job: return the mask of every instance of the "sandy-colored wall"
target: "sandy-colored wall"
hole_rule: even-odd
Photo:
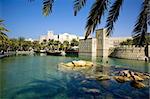
[[[82,55],[96,56],[96,51],[97,47],[96,49],[97,46],[96,45],[97,43],[95,38],[89,38],[86,40],[82,40],[84,39],[79,40],[79,55],[83,56]]]
[[[144,47],[139,48],[141,47],[117,47],[119,48],[109,49],[109,55],[110,57],[114,57],[128,59],[144,60],[145,60],[145,56]],[[150,55],[150,45],[149,47],[149,57]]]

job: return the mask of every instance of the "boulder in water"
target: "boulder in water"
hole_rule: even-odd
[[[74,67],[74,65],[70,62],[68,62],[70,63],[62,64],[68,67]]]
[[[119,75],[122,76],[130,77],[131,76],[129,72],[129,70],[122,70],[124,71],[119,71]]]
[[[114,78],[117,82],[122,83],[132,80],[128,77],[122,76],[114,76]]]
[[[150,74],[146,73],[142,73],[136,72],[134,74],[144,79],[150,79]]]
[[[66,63],[62,63],[58,64],[58,69],[62,71],[68,70],[72,71],[70,70],[78,71],[82,70],[87,69],[93,66],[93,63],[89,61],[86,61],[80,60],[78,61],[74,61]]]
[[[145,79],[149,79],[150,77],[148,74],[141,73],[139,72],[135,72],[128,70],[123,70],[118,72],[119,76],[122,76],[122,79],[126,77],[130,79],[131,80],[139,81],[143,81]],[[118,79],[118,78],[117,77],[117,79]]]
[[[108,75],[104,75],[102,76],[96,77],[96,80],[102,81],[105,80],[110,80],[110,77]]]
[[[140,89],[140,88],[144,88],[145,86],[146,85],[141,82],[137,81],[132,81],[130,84],[132,87]]]
[[[132,79],[136,81],[143,81],[144,79],[143,78],[136,75],[132,75]]]
[[[89,61],[86,61],[80,60],[78,61],[72,61],[72,64],[74,64],[74,66],[79,67],[92,66],[93,66],[93,63]]]

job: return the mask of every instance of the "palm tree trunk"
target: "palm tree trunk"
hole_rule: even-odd
[[[148,45],[150,44],[146,43],[146,45],[144,49],[145,55],[145,56],[149,58],[149,49]],[[146,61],[146,60],[145,59],[145,61]]]

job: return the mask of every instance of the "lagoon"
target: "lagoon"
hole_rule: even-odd
[[[120,59],[112,58],[103,59],[101,58],[95,58],[82,56],[78,57],[53,56],[39,55],[33,55],[23,56],[19,55],[21,56],[13,56],[0,59],[0,95],[2,99],[36,99],[79,99],[77,98],[86,99],[105,99],[111,98],[116,99],[116,98],[120,99],[121,98],[128,99],[135,98],[139,99],[143,98],[148,99],[149,97],[149,88],[140,89],[136,89],[130,86],[129,87],[129,83],[124,84],[116,83],[118,82],[112,80],[108,81],[98,81],[90,79],[86,79],[82,74],[76,73],[68,74],[70,73],[63,73],[59,71],[58,72],[57,65],[61,62],[69,62],[73,60],[77,60],[81,59],[93,61],[93,62],[103,64],[108,64],[111,66],[120,67],[129,69],[134,70],[139,72],[143,72],[150,73],[150,63],[147,63],[143,61],[131,60]],[[87,88],[97,89],[95,93],[85,92],[83,91]]]

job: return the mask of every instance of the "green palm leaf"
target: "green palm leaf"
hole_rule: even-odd
[[[1,32],[0,33],[0,40],[7,40],[8,38],[8,37],[5,33]]]
[[[75,0],[74,3],[74,16],[76,16],[78,11],[80,11],[81,10],[84,5],[85,7],[85,5],[87,1],[88,0]]]
[[[5,21],[0,19],[0,23],[4,22]]]
[[[107,30],[107,34],[105,35],[110,36],[111,35],[114,25],[115,22],[117,21],[119,14],[120,9],[124,0],[116,0],[110,8],[109,13],[107,18],[107,22],[106,26]]]
[[[5,28],[0,26],[0,32],[10,32]]]
[[[94,4],[93,4],[89,14],[88,19],[86,24],[86,28],[85,39],[87,39],[87,37],[92,33],[90,32],[94,32],[95,29],[99,22],[100,25],[101,21],[101,18],[103,15],[105,11],[106,9],[107,11],[107,5],[108,7],[109,0],[96,0]]]
[[[54,1],[55,0],[43,0],[43,15],[48,16],[51,12],[52,14],[52,8]]]
[[[7,40],[8,38],[6,34],[4,33],[7,32],[9,31],[4,27],[4,26],[3,22],[5,21],[0,19],[0,40]]]
[[[147,41],[145,41],[146,39],[145,38],[146,32],[147,34],[147,30],[148,26],[147,28],[148,22],[148,16],[150,13],[150,12],[149,8],[150,10],[149,6],[150,8],[149,4],[150,0],[144,0],[142,4],[142,9],[138,17],[138,19],[135,25],[133,32],[133,38],[138,40],[138,41],[137,45],[142,46],[140,45],[144,45],[142,44]]]

